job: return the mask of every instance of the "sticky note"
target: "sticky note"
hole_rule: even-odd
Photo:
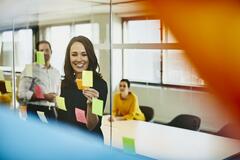
[[[0,80],[5,80],[4,75],[2,70],[0,70]]]
[[[22,105],[20,106],[19,107],[19,118],[22,120],[27,120],[27,106],[23,105]]]
[[[103,101],[95,98],[93,98],[92,101],[92,113],[93,113],[97,115],[102,116],[103,114]]]
[[[29,77],[33,77],[32,65],[30,64],[26,64],[25,67],[25,76]]]
[[[45,52],[38,52],[40,51],[36,52],[36,57],[37,55],[36,59],[36,63],[39,64],[44,65],[45,64],[44,53]]]
[[[19,111],[22,112],[27,112],[27,106],[26,105],[22,105],[19,107]]]
[[[45,112],[37,111],[38,116],[42,122],[47,123],[48,123],[47,119],[44,113]]]
[[[87,122],[85,115],[85,111],[78,108],[75,108],[76,121],[77,120],[79,122],[86,124]]]
[[[129,153],[135,153],[135,142],[133,138],[125,137],[122,138],[123,147],[124,151],[128,152]]]
[[[76,79],[76,83],[79,90],[83,90],[84,89],[88,87],[84,87],[82,84],[82,79]]]
[[[37,86],[34,86],[34,91],[36,98],[40,99],[44,99],[44,95],[43,95],[41,87],[39,85],[35,85]]]
[[[66,111],[67,111],[65,104],[65,99],[62,97],[57,96],[56,98],[56,102],[59,109]]]
[[[82,85],[86,87],[93,87],[93,72],[91,71],[83,71],[82,74]]]
[[[12,92],[12,90],[11,81],[5,81],[5,85],[7,93],[8,92]]]

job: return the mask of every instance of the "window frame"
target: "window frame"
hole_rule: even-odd
[[[206,83],[203,85],[184,85],[163,83],[163,71],[164,73],[163,65],[164,57],[163,59],[164,50],[182,50],[179,45],[179,43],[164,43],[164,37],[163,33],[166,28],[167,30],[167,28],[162,21],[162,20],[157,18],[153,16],[146,16],[148,17],[142,16],[138,16],[140,17],[132,17],[122,18],[122,25],[123,33],[122,44],[118,46],[116,43],[114,49],[120,49],[122,50],[122,54],[123,64],[124,65],[124,53],[125,55],[124,50],[133,48],[136,49],[146,49],[144,48],[153,49],[160,49],[161,54],[160,55],[160,83],[143,82],[130,80],[131,83],[135,84],[146,85],[156,87],[165,87],[179,89],[192,90],[203,91],[207,91],[207,88]],[[125,23],[132,20],[160,20],[160,43],[140,43],[136,44],[130,43],[124,43],[124,29]],[[123,65],[122,68],[122,77],[125,78],[124,67]],[[139,48],[135,48],[131,46],[140,46]]]
[[[14,28],[7,28],[0,30],[0,33],[11,31],[13,32],[13,33],[23,29],[31,29],[32,31],[32,54],[33,54],[35,46],[36,39],[39,37],[39,27],[36,25],[32,25],[30,26],[22,26]],[[10,66],[4,66],[0,65],[0,69],[5,73],[10,73],[12,69],[12,67]],[[15,70],[15,73],[21,73],[21,71],[17,70]],[[32,63],[34,60],[34,55],[32,55]]]

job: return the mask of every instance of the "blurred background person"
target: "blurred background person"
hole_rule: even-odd
[[[29,66],[26,66],[20,78],[19,86],[18,95],[20,101],[26,103],[27,107],[27,113],[34,117],[38,116],[36,111],[39,111],[44,112],[45,116],[49,118],[56,119],[57,114],[56,113],[55,104],[55,100],[56,96],[60,94],[61,75],[60,75],[59,71],[50,64],[50,61],[52,53],[51,46],[49,42],[44,40],[43,41],[39,41],[36,46],[37,46],[37,51],[40,51],[44,53],[44,61],[45,61],[44,65],[34,63]],[[32,74],[33,75],[29,75],[29,70],[31,70]]]

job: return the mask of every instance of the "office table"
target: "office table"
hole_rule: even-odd
[[[158,124],[147,122],[131,120],[127,121],[116,121],[112,122],[112,128],[108,120],[109,116],[104,115],[102,119],[102,124],[101,129],[103,133],[104,138],[104,142],[106,145],[110,145],[110,135],[112,132],[112,146],[122,149],[123,147],[122,141],[122,137],[127,137],[135,139],[135,147],[136,153],[149,157],[157,159],[185,159],[183,160],[189,159],[194,160],[192,159],[207,160],[207,159],[214,160],[218,160],[223,159],[240,151],[240,140],[232,139],[195,131],[184,129]]]

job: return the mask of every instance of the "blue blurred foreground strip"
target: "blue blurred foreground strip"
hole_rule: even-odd
[[[111,149],[110,147],[103,144],[103,141],[84,132],[66,126],[60,125],[41,124],[41,123],[33,121],[24,121],[19,119],[17,114],[13,112],[0,107],[0,150],[0,159],[9,160],[17,159],[20,160],[22,159],[27,160],[49,160],[58,159],[56,160],[69,159],[73,160],[76,159],[100,159],[104,160],[106,159],[123,160],[132,159],[130,160],[139,159],[149,159],[149,158],[136,155],[125,154],[122,150]]]

